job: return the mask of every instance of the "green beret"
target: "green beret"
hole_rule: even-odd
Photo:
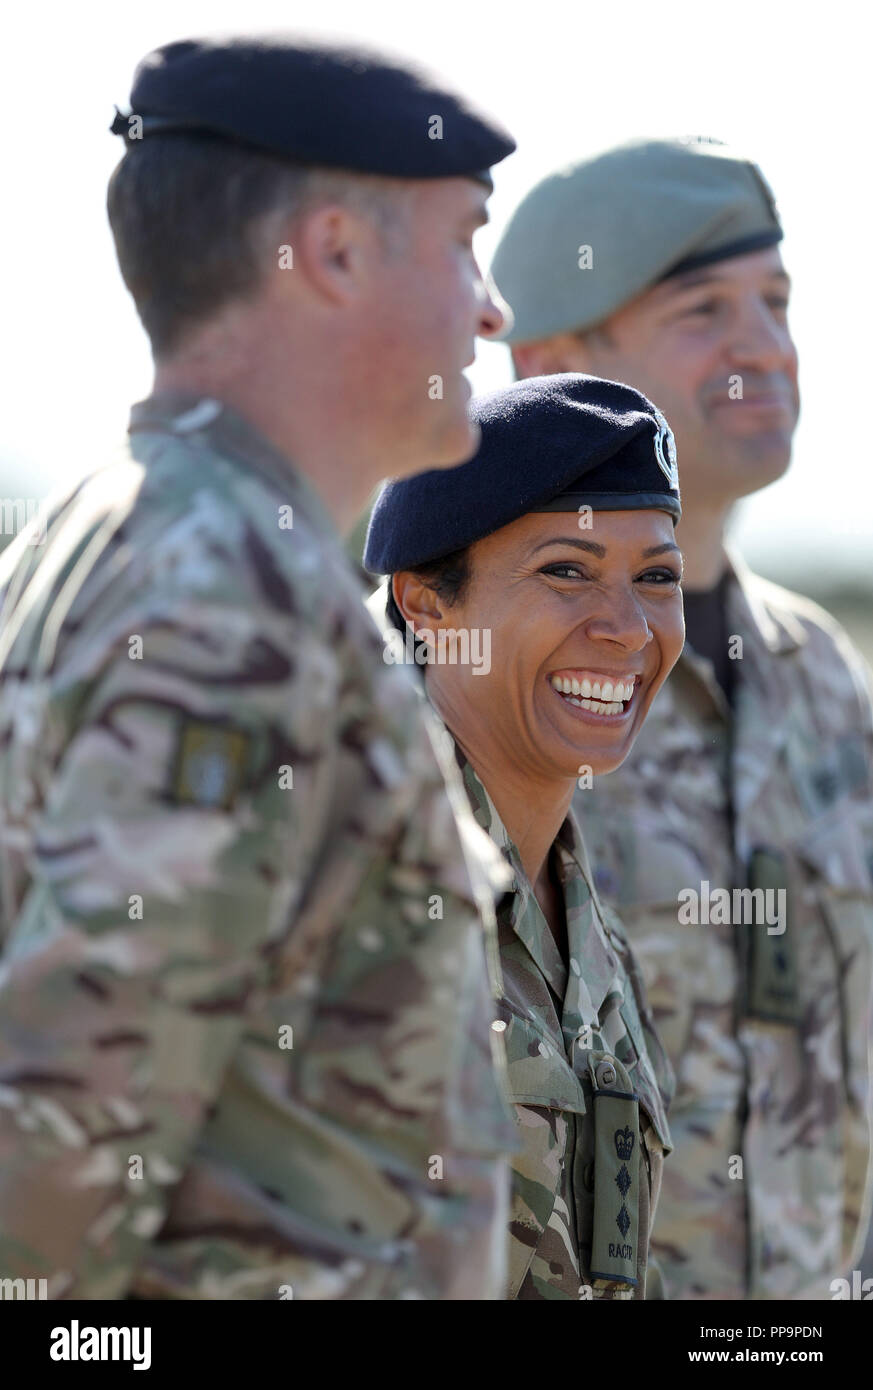
[[[561,169],[538,183],[521,203],[504,231],[491,267],[492,277],[514,315],[502,337],[511,344],[594,327],[644,290],[673,274],[775,245],[783,236],[772,194],[757,166],[716,141],[697,138],[630,142]]]

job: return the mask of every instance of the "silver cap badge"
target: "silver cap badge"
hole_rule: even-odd
[[[657,425],[654,441],[655,455],[659,467],[668,480],[672,489],[679,492],[679,482],[676,445],[673,434],[664,415],[656,407],[655,414]]]

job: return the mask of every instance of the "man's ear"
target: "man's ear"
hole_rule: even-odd
[[[559,334],[549,338],[513,346],[512,355],[518,379],[544,375],[552,375],[567,372],[591,372],[590,355],[584,342],[571,334]]]
[[[443,621],[443,613],[440,599],[437,593],[423,582],[420,577],[408,571],[394,573],[391,579],[393,596],[400,613],[416,632],[422,628],[433,630],[439,628]]]
[[[351,306],[365,296],[371,268],[379,258],[380,250],[378,231],[366,216],[353,208],[334,202],[321,205],[301,215],[289,233],[294,269],[322,299],[340,307]]]

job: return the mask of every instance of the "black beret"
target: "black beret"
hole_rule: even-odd
[[[363,565],[373,574],[388,574],[426,564],[465,547],[530,512],[577,511],[583,504],[594,510],[658,509],[667,512],[675,523],[681,515],[675,444],[665,417],[644,395],[629,386],[573,372],[526,379],[471,401],[470,414],[481,430],[480,446],[472,459],[459,467],[429,471],[386,484],[372,509]]]
[[[137,67],[131,93],[131,117],[117,113],[111,130],[126,137],[129,147],[150,135],[181,131],[213,134],[284,158],[312,165],[406,178],[467,176],[487,179],[487,169],[513,151],[516,143],[500,125],[424,70],[404,60],[359,45],[281,34],[178,41],[152,51]]]

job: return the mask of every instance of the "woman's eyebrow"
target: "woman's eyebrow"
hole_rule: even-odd
[[[645,549],[642,553],[644,558],[647,558],[659,554],[669,552],[675,552],[681,556],[681,549],[675,543],[665,543],[663,544]]]
[[[603,545],[573,537],[555,537],[540,543],[534,547],[533,553],[549,546],[560,545],[568,545],[591,553],[602,559],[606,554],[606,549]]]
[[[552,545],[568,545],[589,552],[600,558],[604,558],[606,554],[606,547],[600,544],[574,537],[555,537],[540,543],[534,547],[533,554]],[[673,552],[681,555],[681,549],[674,543],[665,543],[647,548],[641,553],[645,559],[662,553]]]

